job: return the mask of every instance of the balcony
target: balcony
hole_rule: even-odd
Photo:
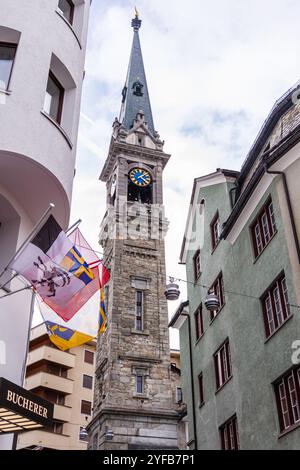
[[[40,372],[29,377],[25,381],[25,389],[31,390],[42,387],[50,389],[61,392],[67,394],[73,394],[73,381],[69,379],[54,375],[44,372]]]
[[[36,431],[26,432],[19,435],[17,448],[19,449],[28,447],[39,446],[52,449],[63,450],[72,450],[70,449],[86,450],[88,444],[82,441],[76,440],[76,448],[74,442],[73,444],[74,448],[69,446],[72,445],[72,441],[70,441],[70,437],[66,435],[52,433],[42,430]]]
[[[57,349],[52,348],[48,346],[42,346],[34,350],[28,354],[28,361],[27,365],[29,366],[38,362],[44,360],[55,363],[61,366],[64,366],[68,368],[72,368],[75,367],[75,356],[69,353],[64,352]]]
[[[55,404],[54,409],[54,419],[57,420],[65,422],[70,422],[71,420],[71,408],[69,407],[59,405]]]

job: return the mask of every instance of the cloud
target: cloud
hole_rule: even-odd
[[[300,9],[298,0],[245,0],[241,3],[234,0],[188,0],[183,3],[179,0],[140,0],[137,5],[143,22],[140,34],[155,126],[166,143],[165,150],[173,154],[164,173],[166,213],[171,223],[166,240],[167,273],[185,279],[185,269],[177,264],[194,177],[214,171],[217,167],[239,169],[257,133],[273,104],[299,77],[300,42],[298,25]],[[121,91],[125,81],[133,35],[130,26],[135,1],[106,1],[92,3],[79,141],[77,157],[77,170],[73,194],[72,220],[83,218],[82,228],[90,242],[97,246],[99,227],[106,205],[106,187],[98,178],[108,151],[114,117],[118,115],[121,102]],[[181,282],[182,301],[185,297],[185,285]],[[170,306],[170,315],[174,310],[174,302]]]

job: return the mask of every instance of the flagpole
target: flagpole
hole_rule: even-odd
[[[32,286],[27,286],[25,287],[24,287],[15,291],[10,292],[0,297],[0,299],[2,299],[17,293],[27,290],[32,289]]]
[[[66,230],[66,234],[69,235],[70,235],[69,231],[70,232],[72,233],[73,229],[75,230],[82,221],[81,219],[77,219],[79,220],[76,222]]]
[[[21,245],[5,267],[0,274],[0,278],[4,275],[12,263],[16,258],[25,248],[32,239],[38,232],[41,227],[41,226],[46,218],[56,205],[52,203],[50,203],[48,208],[47,209],[38,221],[31,232]],[[1,286],[0,286],[1,289],[3,287]]]

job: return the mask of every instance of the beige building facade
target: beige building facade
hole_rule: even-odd
[[[32,449],[37,448],[61,450],[87,450],[87,439],[86,428],[92,414],[93,404],[95,361],[95,353],[96,341],[62,352],[52,344],[48,336],[44,324],[32,328],[24,387],[39,396],[54,403],[54,423],[52,428],[23,433],[18,436],[18,449],[26,448]]]

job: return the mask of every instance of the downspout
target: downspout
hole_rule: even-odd
[[[282,177],[284,189],[285,192],[288,209],[294,239],[298,258],[299,264],[300,262],[300,246],[299,239],[296,226],[295,219],[291,203],[290,195],[288,186],[287,181],[286,174],[282,171],[272,171],[268,169],[267,163],[265,160],[264,165],[266,173],[276,175],[281,175]]]
[[[196,423],[195,402],[194,382],[193,363],[192,353],[191,336],[191,324],[190,315],[185,313],[182,313],[179,315],[187,317],[188,323],[188,327],[189,347],[190,365],[191,381],[192,403],[193,413],[192,411],[193,417],[193,424],[194,444],[195,450],[199,449],[198,448],[197,439]]]

